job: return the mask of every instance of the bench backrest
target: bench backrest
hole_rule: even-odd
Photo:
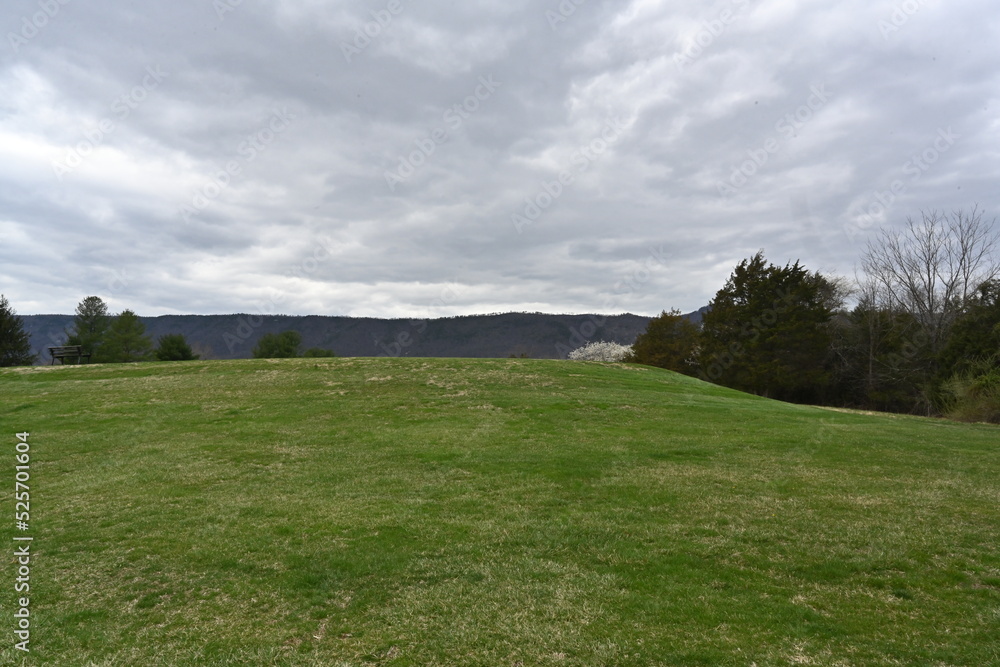
[[[90,357],[91,353],[83,351],[83,346],[54,346],[56,347],[49,347],[50,355],[55,358],[59,358],[69,356]]]

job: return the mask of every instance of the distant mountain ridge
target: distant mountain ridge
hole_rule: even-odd
[[[568,352],[591,341],[611,341],[628,346],[645,330],[651,318],[632,314],[608,315],[555,315],[539,313],[506,313],[500,314],[462,316],[421,320],[361,318],[339,316],[231,315],[169,315],[140,318],[155,343],[162,334],[182,334],[203,359],[226,359],[249,358],[259,338],[265,334],[293,330],[302,335],[302,349],[317,347],[333,350],[338,356],[396,356],[493,358],[525,355],[532,358],[565,358]],[[34,351],[39,353],[36,363],[47,364],[51,362],[47,347],[66,343],[66,330],[72,327],[73,315],[27,315],[22,317]],[[699,323],[703,309],[686,316]]]

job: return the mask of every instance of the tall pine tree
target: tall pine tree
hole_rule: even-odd
[[[0,294],[0,367],[21,366],[34,364],[36,355],[31,350],[30,339],[24,328],[23,321],[16,313],[4,296]]]
[[[93,362],[105,361],[103,350],[103,345],[111,320],[107,306],[103,300],[96,296],[88,296],[77,305],[73,326],[73,331],[69,332],[68,345],[81,345],[86,353],[91,353]]]

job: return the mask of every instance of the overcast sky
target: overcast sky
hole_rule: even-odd
[[[560,0],[201,0],[197,1],[4,0],[0,13],[0,288],[19,314],[70,313],[84,296],[100,295],[115,313],[128,307],[141,315],[251,313],[418,317],[515,311],[655,314],[672,307],[690,311],[708,303],[739,261],[762,249],[774,263],[799,260],[809,269],[851,276],[868,236],[931,209],[982,208],[990,220],[1000,209],[1000,13],[994,1],[724,0],[716,2]]]

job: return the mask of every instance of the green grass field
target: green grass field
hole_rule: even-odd
[[[7,665],[524,665],[1000,665],[1000,428],[909,417],[853,413],[775,403],[648,367],[558,361],[346,358],[5,369],[0,371],[2,535],[7,544],[0,579],[0,661]],[[31,654],[14,650],[15,576],[14,476],[16,432],[31,432]]]

